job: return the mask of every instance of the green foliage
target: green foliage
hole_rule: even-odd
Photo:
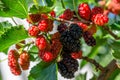
[[[76,78],[75,80],[86,80],[87,73],[83,74],[79,74]]]
[[[3,21],[5,22],[1,22],[0,25],[0,35],[4,34],[4,33],[7,29],[11,29],[9,28],[13,25],[7,21]]]
[[[28,12],[36,14],[34,13],[49,13],[52,9],[53,11],[53,8],[45,6],[39,6],[37,9],[35,5],[33,5],[30,9],[30,11]]]
[[[34,61],[38,58],[38,54],[39,50],[38,49],[36,46],[32,46],[28,52],[30,56],[30,61]]]
[[[12,27],[5,32],[5,33],[0,36],[0,52],[3,51],[8,48],[12,45],[21,41],[29,37],[26,31],[23,26],[19,25],[21,26],[18,26]]]
[[[4,2],[5,10],[0,10],[0,16],[5,17],[13,17],[26,18],[28,14],[28,10],[26,0],[2,0],[3,4]]]
[[[110,45],[113,50],[113,53],[112,53],[115,58],[120,59],[120,41],[115,41]]]
[[[42,61],[39,63],[31,69],[29,77],[29,80],[33,80],[31,79],[38,80],[57,80],[57,73],[56,69],[57,71],[57,67],[56,63],[52,62],[54,63],[46,63]]]
[[[45,0],[48,7],[51,7],[55,4],[56,0]]]
[[[5,6],[4,8],[4,4],[1,0],[0,3],[0,10],[4,10]]]

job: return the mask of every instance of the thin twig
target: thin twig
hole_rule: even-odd
[[[110,30],[107,26],[103,26],[104,31],[105,30],[117,40],[119,40],[120,38],[120,37],[119,37]]]
[[[12,20],[15,24],[16,25],[18,25],[16,21],[15,21],[13,17],[11,18]]]
[[[102,72],[104,69],[104,67],[103,67],[93,59],[91,59],[87,57],[83,56],[85,57],[82,57],[82,59],[86,60],[86,61],[91,63],[95,65],[97,69],[101,70]]]

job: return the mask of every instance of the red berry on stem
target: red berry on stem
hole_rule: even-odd
[[[80,52],[75,52],[71,53],[71,57],[75,59],[80,59],[82,56],[82,51],[78,51]]]
[[[38,25],[39,30],[45,32],[46,31],[48,27],[48,23],[46,19],[44,19],[40,21]]]
[[[8,64],[12,73],[12,74],[16,75],[20,75],[21,74],[21,70],[19,65],[18,62],[19,55],[16,50],[10,50],[8,54]]]
[[[79,24],[77,25],[83,29],[83,31],[86,31],[88,28],[89,27],[85,24],[81,22],[76,23]]]
[[[90,25],[92,26],[86,31],[90,32],[91,36],[92,35],[97,32],[97,26],[94,24]]]
[[[91,15],[99,14],[103,14],[104,10],[100,7],[94,6],[96,7],[92,8]]]
[[[30,36],[37,36],[39,34],[39,30],[37,26],[31,26],[30,28],[29,26],[28,32]]]
[[[82,3],[80,4],[79,4],[78,8],[78,12],[79,16],[87,20],[91,19],[90,18],[91,12],[89,5],[86,3]]]
[[[47,42],[45,38],[43,37],[45,36],[38,36],[36,39],[35,44],[36,42],[36,45],[40,50],[44,50],[46,48]]]
[[[53,60],[53,54],[50,52],[44,52],[43,57],[42,55],[42,60],[46,62],[49,62]]]
[[[55,11],[51,11],[50,14],[52,17],[55,17],[56,15]]]
[[[102,26],[108,22],[109,18],[106,16],[102,14],[95,14],[97,15],[93,15],[92,18],[92,22],[93,22],[98,25],[101,26]]]
[[[35,23],[40,21],[41,19],[41,15],[39,14],[30,14],[28,18],[27,19],[28,22],[31,23]]]
[[[59,16],[59,18],[67,20],[70,20],[73,16],[74,13],[69,9],[66,9],[63,14]]]
[[[22,69],[25,70],[29,69],[30,62],[29,55],[28,53],[24,51],[24,52],[20,54],[19,63]]]

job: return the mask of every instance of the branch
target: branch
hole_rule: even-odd
[[[95,65],[96,68],[102,71],[104,71],[104,67],[103,67],[93,59],[91,59],[87,57],[83,56],[85,57],[82,57],[82,59],[86,60],[86,61],[91,63]]]
[[[52,20],[56,20],[56,21],[69,23],[71,24],[72,23],[76,23],[81,22],[87,24],[92,24],[92,22],[82,19],[79,21],[74,21],[66,20],[58,18],[52,18]],[[106,26],[101,27],[105,30],[117,40],[119,40],[120,38],[120,37],[119,37],[110,30],[107,26]]]
[[[108,79],[115,69],[117,69],[116,60],[112,60],[104,69],[101,73],[97,80],[108,80]]]
[[[110,30],[107,26],[106,26],[101,27],[105,30],[117,40],[119,40],[120,38],[120,37],[119,37]]]

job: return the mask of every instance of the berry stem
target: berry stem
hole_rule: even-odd
[[[104,67],[102,66],[93,59],[91,59],[85,56],[84,55],[81,59],[87,60],[86,61],[91,63],[95,65],[96,69],[98,69],[102,71],[104,71]]]
[[[65,9],[66,9],[64,3],[64,2],[65,1],[61,0],[62,7]]]
[[[47,33],[43,33],[43,34],[46,38],[49,43],[50,43],[50,38],[49,33],[47,36]]]
[[[73,0],[73,4],[74,10],[79,20],[81,20],[81,19],[77,12],[75,4],[75,1]]]
[[[110,30],[111,29],[106,26],[103,26],[104,31],[105,30],[117,40],[119,40],[120,38],[120,37],[119,37]]]
[[[16,25],[18,25],[16,21],[15,21],[13,17],[11,18],[12,20],[15,24]]]

